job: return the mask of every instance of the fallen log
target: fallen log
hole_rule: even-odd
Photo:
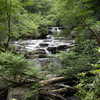
[[[54,98],[52,97],[57,98],[54,100],[66,100],[65,97],[66,99],[65,94],[67,96],[71,95],[71,96],[75,94],[77,91],[78,93],[78,89],[73,87],[69,85],[65,85],[64,83],[66,82],[66,78],[62,77],[56,77],[51,79],[45,80],[43,80],[38,83],[42,86],[41,87],[39,91],[39,93],[41,96],[47,98],[45,97],[49,98],[47,97]],[[52,100],[54,99],[49,99]]]
[[[58,99],[62,100],[66,100],[61,94],[57,94],[56,92],[56,94],[52,93],[46,93],[43,95],[48,97],[47,98],[49,97],[49,100],[53,100],[53,98],[58,98]],[[55,100],[56,100],[57,99],[55,99]]]
[[[40,89],[40,94],[41,94],[54,93],[52,94],[56,93],[59,93],[60,94],[69,92],[74,93],[78,91],[79,90],[75,88],[70,86],[65,86],[67,87],[64,87],[56,89],[56,87],[50,88],[52,87],[46,88],[44,88]]]
[[[57,77],[46,80],[41,80],[33,78],[31,79],[32,78],[28,79],[24,80],[26,79],[22,79],[22,81],[15,82],[17,81],[15,79],[13,82],[11,78],[2,77],[3,79],[4,80],[5,80],[10,83],[13,83],[3,89],[2,90],[1,92],[0,90],[1,95],[3,91],[5,89],[9,89],[11,87],[15,88],[16,87],[20,87],[24,86],[28,88],[30,87],[28,86],[32,87],[31,86],[35,81],[35,83],[40,85],[39,86],[37,89],[39,93],[40,96],[41,94],[43,98],[44,96],[47,100],[48,97],[53,98],[57,98],[54,100],[58,100],[58,99],[62,100],[66,100],[65,97],[65,95],[69,96],[71,93],[71,95],[75,94],[78,90],[75,88],[69,85],[65,85],[64,83],[66,83],[66,78],[64,77]],[[50,99],[48,100],[52,100],[54,99]],[[26,85],[27,84],[29,85]]]
[[[64,80],[66,79],[63,77],[57,77],[47,80],[43,80],[38,83],[42,86],[44,86],[52,84],[63,81]]]

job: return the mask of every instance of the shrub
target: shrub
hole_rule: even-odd
[[[84,41],[79,43],[78,42],[76,46],[71,49],[69,50],[71,51],[65,52],[67,51],[61,52],[62,53],[55,55],[61,59],[63,66],[62,70],[61,71],[62,74],[73,75],[77,74],[77,73],[89,71],[92,69],[93,69],[92,63],[93,64],[95,64],[97,61],[99,57],[97,56],[97,52],[96,45],[95,41],[89,40]]]
[[[80,96],[81,100],[99,100],[100,98],[100,76],[99,75],[95,76],[93,77],[94,76],[90,77],[86,77],[86,75],[82,80],[81,78],[80,84],[77,85],[77,88],[79,88],[79,93],[78,91],[77,95]],[[92,81],[91,80],[92,77]]]
[[[86,55],[78,55],[78,54],[74,52],[70,52],[66,53],[67,52],[62,52],[60,55],[60,59],[62,60],[63,68],[62,72],[65,74],[70,75],[74,75],[78,73],[87,71],[91,69],[92,67],[90,61],[91,61],[91,57],[90,57]]]
[[[19,75],[19,77],[28,76],[37,76],[39,71],[39,70],[36,66],[32,65],[32,63],[28,61],[21,55],[16,55],[12,53],[8,52],[4,52],[6,53],[0,53],[0,76],[2,76],[10,78],[11,77],[16,79]]]

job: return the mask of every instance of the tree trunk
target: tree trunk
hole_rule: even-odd
[[[7,50],[9,46],[9,42],[11,38],[11,0],[5,0],[6,7],[7,13],[6,12],[7,18],[7,27],[8,31],[7,36],[8,36],[7,41],[5,45],[5,50]]]

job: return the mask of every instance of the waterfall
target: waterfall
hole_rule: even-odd
[[[43,39],[29,40],[22,40],[16,41],[11,43],[10,46],[15,47],[16,52],[20,52],[21,53],[26,52],[23,54],[30,52],[36,52],[40,51],[39,54],[42,53],[42,54],[46,54],[47,56],[52,54],[52,51],[56,53],[57,52],[64,50],[69,50],[71,46],[72,47],[74,45],[74,41],[73,40],[69,40],[59,39],[60,38],[56,39],[51,35],[47,35],[47,39]]]
[[[46,49],[48,48],[44,48],[45,51],[48,56],[52,54]]]

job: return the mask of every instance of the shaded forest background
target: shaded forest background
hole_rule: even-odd
[[[77,88],[78,90],[74,95],[79,97],[82,100],[100,100],[100,1],[98,0],[0,0],[0,76],[3,81],[5,81],[9,88],[16,85],[22,84],[26,83],[21,81],[23,77],[25,81],[26,80],[34,78],[35,82],[36,83],[31,84],[29,83],[32,90],[30,94],[29,96],[28,94],[28,100],[31,100],[32,95],[34,90],[38,90],[36,92],[40,93],[39,88],[41,87],[41,83],[38,83],[42,80],[46,80],[43,75],[41,78],[40,70],[35,66],[30,68],[29,66],[33,66],[23,55],[15,53],[9,46],[9,42],[14,40],[33,39],[45,38],[48,33],[48,27],[55,26],[59,26],[64,28],[62,34],[59,35],[59,37],[62,36],[66,38],[66,40],[68,36],[73,35],[73,39],[75,40],[75,46],[68,52],[61,52],[57,54],[53,55],[54,56],[59,58],[63,64],[62,68],[55,72],[59,75],[58,76],[74,80],[72,79],[77,78],[73,87]],[[53,100],[51,94],[48,99],[48,94],[44,100]],[[65,100],[64,98],[58,97],[61,100]],[[52,65],[53,69],[56,66]],[[45,98],[44,94],[42,94],[44,97]],[[60,95],[59,92],[58,95]]]

